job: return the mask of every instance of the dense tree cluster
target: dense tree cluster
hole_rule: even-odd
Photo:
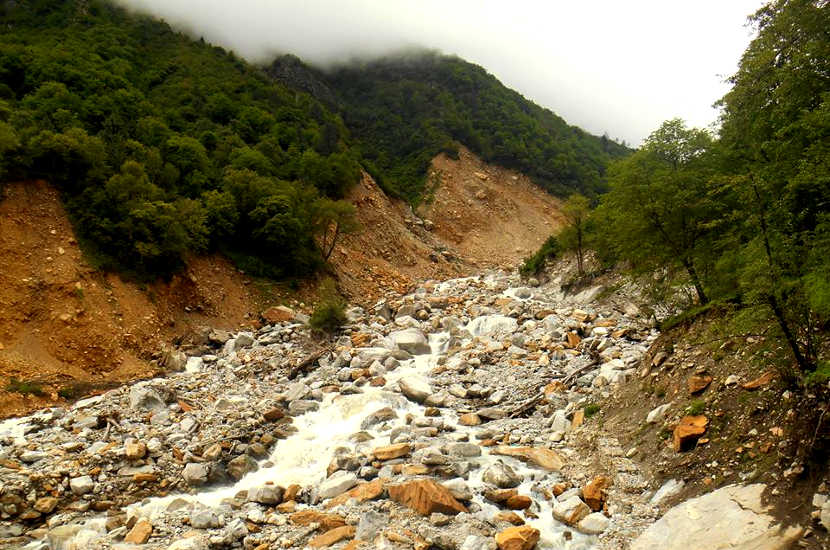
[[[774,0],[750,17],[758,32],[741,59],[738,72],[731,78],[732,88],[721,101],[723,113],[719,135],[688,127],[680,120],[669,120],[653,133],[636,153],[613,164],[609,172],[609,192],[602,196],[588,223],[589,240],[600,256],[610,261],[623,260],[637,269],[649,271],[677,268],[684,274],[699,303],[728,303],[742,314],[773,323],[795,367],[782,369],[792,382],[826,380],[830,377],[830,362],[821,347],[830,318],[830,6],[826,0]]]
[[[611,159],[627,155],[631,151],[605,136],[597,137],[567,123],[549,110],[542,108],[506,87],[480,67],[455,57],[419,52],[340,68],[322,76],[342,101],[342,115],[357,139],[363,156],[371,162],[374,174],[387,191],[414,202],[421,199],[425,189],[427,169],[432,158],[441,151],[456,155],[459,143],[464,144],[484,159],[525,173],[544,189],[561,196],[577,191],[589,196],[604,191],[605,169]]]
[[[271,276],[307,275],[322,263],[322,254],[314,237],[330,229],[326,222],[350,213],[335,202],[360,178],[360,159],[348,146],[348,136],[342,120],[306,93],[288,89],[226,51],[175,33],[165,23],[129,14],[105,1],[22,0],[0,3],[0,180],[44,178],[59,186],[81,235],[105,263],[149,275],[177,268],[185,254],[213,248],[230,248],[245,266]]]

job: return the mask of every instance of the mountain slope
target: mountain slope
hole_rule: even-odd
[[[417,203],[423,197],[427,186],[426,177],[430,162],[440,151],[455,156],[459,142],[481,156],[483,160],[517,170],[531,177],[536,184],[554,194],[564,196],[576,191],[591,195],[603,191],[605,168],[611,159],[626,155],[629,150],[604,136],[600,138],[568,124],[554,113],[537,105],[505,86],[482,68],[455,57],[426,52],[420,52],[341,67],[319,75],[339,97],[344,120],[357,139],[363,157],[375,165],[375,173],[384,189]]]

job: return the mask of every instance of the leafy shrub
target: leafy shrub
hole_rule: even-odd
[[[32,395],[41,396],[45,395],[42,385],[39,382],[33,381],[20,380],[14,377],[11,377],[5,391],[15,393],[19,393],[25,395],[31,394]]]
[[[562,248],[557,236],[552,235],[545,241],[538,251],[531,256],[525,259],[519,270],[521,275],[525,277],[533,276],[539,273],[545,265],[546,260],[555,258],[561,253]]]
[[[706,408],[706,402],[701,399],[696,399],[690,403],[686,410],[687,414],[695,416],[702,414]]]
[[[596,414],[600,411],[600,405],[591,403],[584,407],[584,413],[586,418],[590,418]]]
[[[335,331],[345,324],[347,320],[345,313],[345,308],[346,304],[335,288],[334,281],[330,279],[325,279],[320,286],[320,294],[321,298],[311,316],[309,323],[312,328],[330,333]]]

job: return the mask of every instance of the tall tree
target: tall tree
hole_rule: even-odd
[[[818,251],[826,250],[826,231],[830,209],[830,3],[826,0],[777,0],[766,5],[750,18],[759,32],[742,57],[738,72],[730,79],[733,87],[721,102],[723,109],[722,142],[729,156],[730,181],[741,223],[728,241],[726,249],[736,250],[739,257],[739,285],[750,303],[768,308],[781,330],[801,371],[808,372],[816,367],[815,327],[824,305],[830,302],[830,284],[826,283],[830,265],[830,257]]]
[[[602,197],[599,215],[605,217],[618,256],[644,269],[677,263],[686,271],[700,303],[707,303],[709,299],[705,290],[701,271],[707,270],[712,260],[708,252],[712,236],[711,225],[714,207],[707,191],[707,183],[713,172],[710,151],[713,141],[707,131],[686,127],[681,119],[673,119],[666,122],[647,139],[643,147],[633,155],[612,165],[609,179],[610,191]]]
[[[573,193],[564,203],[562,209],[562,213],[565,219],[566,226],[559,238],[562,239],[574,249],[577,259],[578,272],[581,277],[585,274],[584,267],[584,250],[586,226],[590,212],[590,202],[584,195],[577,193]]]

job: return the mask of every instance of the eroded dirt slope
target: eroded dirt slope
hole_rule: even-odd
[[[423,216],[433,222],[435,235],[449,246],[454,247],[461,256],[485,267],[516,265],[520,259],[535,251],[561,224],[560,201],[533,184],[528,177],[511,170],[485,163],[468,150],[461,148],[458,161],[441,154],[433,160],[430,176],[438,185],[431,198],[418,210]]]
[[[56,191],[43,181],[6,185],[5,197],[0,203],[0,381],[3,391],[12,377],[22,381],[43,383],[43,394],[0,391],[0,416],[16,414],[55,402],[57,390],[81,382],[104,386],[111,383],[152,375],[154,368],[149,362],[164,344],[187,334],[196,326],[207,325],[223,328],[235,328],[246,322],[246,314],[256,309],[256,302],[242,275],[224,259],[215,257],[193,259],[185,272],[167,281],[144,286],[126,282],[117,276],[96,271],[84,260],[70,224]]]

